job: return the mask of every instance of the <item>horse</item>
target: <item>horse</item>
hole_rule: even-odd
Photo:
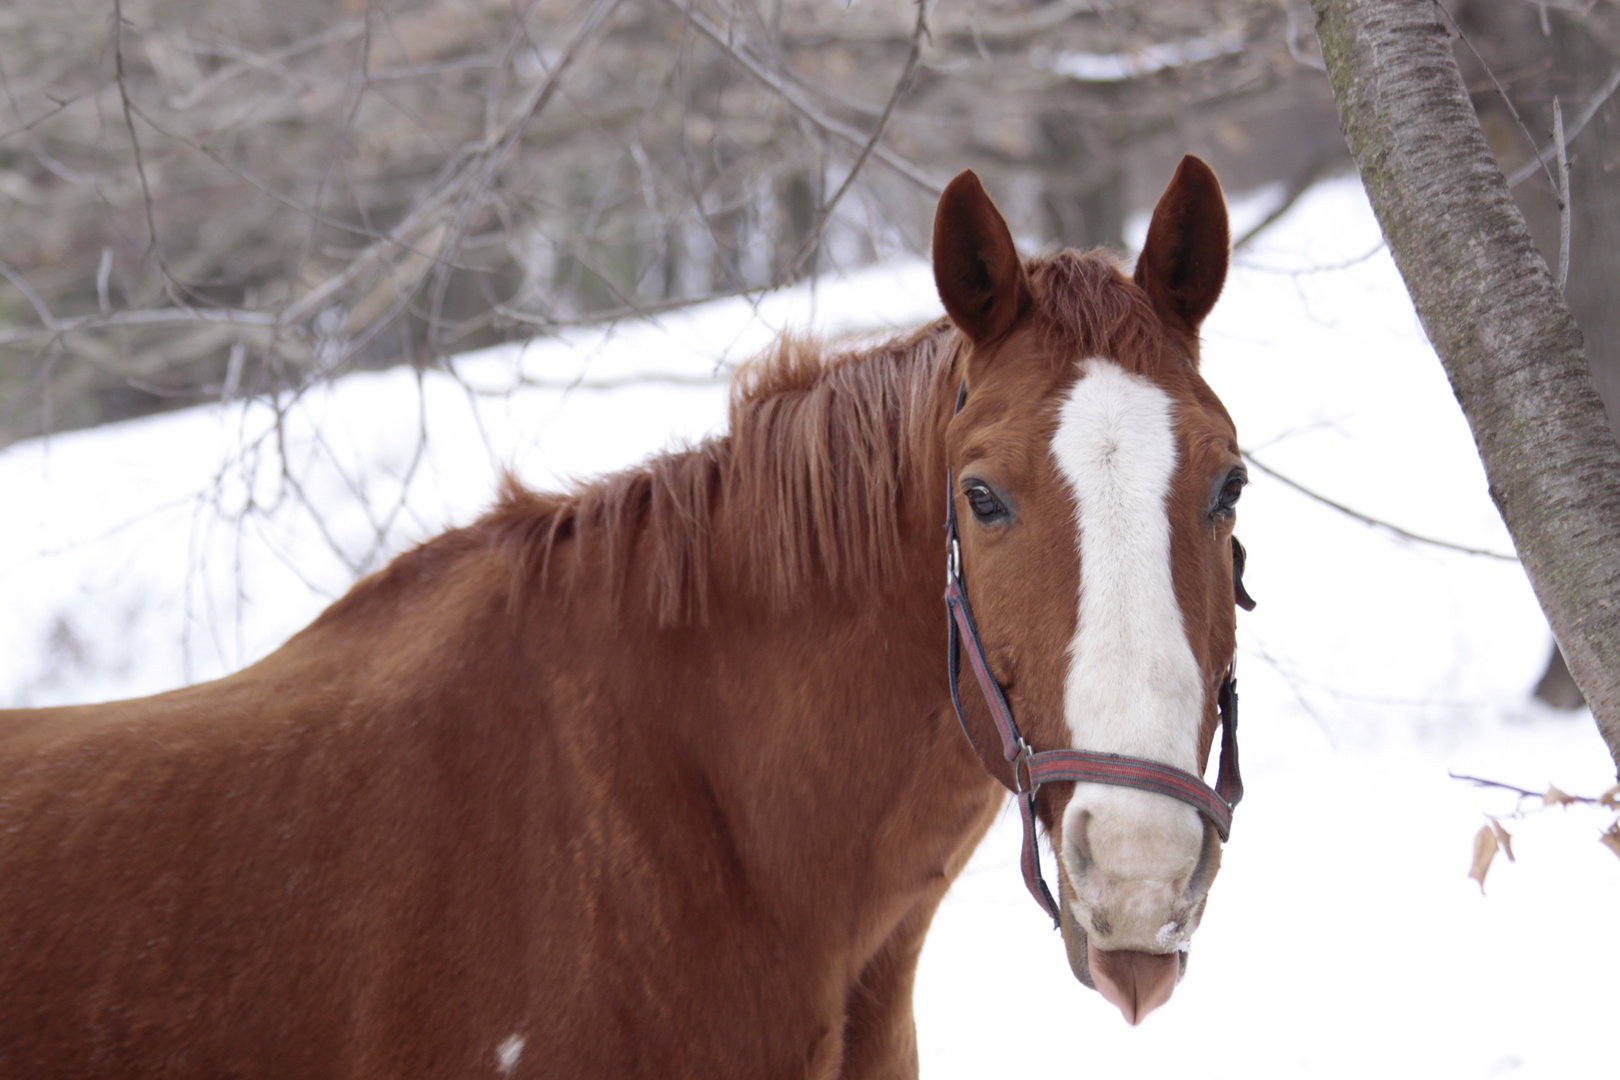
[[[1245,478],[1231,418],[1199,374],[1199,327],[1223,287],[1229,248],[1226,208],[1213,172],[1189,155],[1164,191],[1132,273],[1103,252],[1020,258],[1005,221],[971,171],[952,180],[937,205],[932,259],[945,317],[887,342],[841,348],[787,336],[735,377],[726,433],[560,493],[535,493],[507,477],[490,512],[396,557],[264,659],[222,679],[131,701],[0,712],[0,1076],[597,1077],[894,1077],[918,1070],[911,996],[919,952],[937,905],[1012,791],[1056,852],[1058,898],[1034,871],[1078,975],[1136,1022],[1173,991],[1218,868],[1224,829],[1201,799],[1036,760],[1061,753],[1199,786],[1230,696],[1236,602],[1243,598],[1232,523]],[[964,650],[984,692],[958,692]],[[940,606],[940,561],[955,599]],[[995,753],[1015,716],[1016,746]]]

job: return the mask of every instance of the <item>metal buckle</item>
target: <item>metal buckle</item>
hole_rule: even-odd
[[[949,540],[947,562],[947,585],[960,579],[961,565],[960,547],[958,539],[954,536]]]
[[[1026,741],[1020,735],[1017,746],[1017,751],[1011,762],[1016,794],[1033,796],[1035,789],[1029,763],[1032,752]],[[1019,773],[1022,766],[1022,775]]]

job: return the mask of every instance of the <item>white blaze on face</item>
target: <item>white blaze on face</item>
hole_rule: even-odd
[[[1065,714],[1075,748],[1140,756],[1196,773],[1199,725],[1204,703],[1198,664],[1189,646],[1172,579],[1167,497],[1177,461],[1170,397],[1150,381],[1129,374],[1108,359],[1083,360],[1082,375],[1063,401],[1052,451],[1076,498],[1080,556],[1079,614],[1065,689]],[[1082,829],[1091,858],[1080,905],[1103,913],[1115,932],[1098,946],[1164,950],[1164,927],[1200,854],[1204,828],[1196,811],[1174,799],[1126,788],[1080,783],[1064,815],[1065,859],[1073,881],[1080,878],[1074,842]]]

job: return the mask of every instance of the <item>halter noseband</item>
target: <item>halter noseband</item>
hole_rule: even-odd
[[[960,651],[963,643],[1001,739],[1004,759],[1011,765],[1011,780],[990,772],[1015,794],[1023,824],[1021,867],[1028,891],[1058,925],[1059,908],[1042,876],[1035,825],[1036,794],[1042,784],[1063,781],[1086,782],[1134,788],[1179,799],[1204,815],[1214,826],[1223,843],[1229,836],[1233,810],[1243,796],[1236,741],[1237,701],[1234,660],[1228,669],[1217,699],[1222,731],[1222,744],[1217,782],[1213,790],[1197,775],[1160,762],[1122,755],[1073,749],[1034,752],[1019,731],[1003,691],[990,670],[963,581],[952,477],[947,469],[947,547],[948,675],[953,707],[970,746],[983,762],[966,723],[959,694]],[[1246,610],[1255,606],[1240,582],[1245,553],[1234,537],[1235,598]],[[965,380],[957,395],[956,412],[961,409],[966,393]]]

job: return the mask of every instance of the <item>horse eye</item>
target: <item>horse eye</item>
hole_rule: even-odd
[[[1227,479],[1221,491],[1216,509],[1218,513],[1231,513],[1240,497],[1246,482],[1246,477],[1240,472],[1234,471]]]
[[[1007,512],[1005,507],[990,489],[985,484],[973,484],[966,489],[965,494],[970,507],[977,518],[982,521],[992,520],[1005,516]]]

